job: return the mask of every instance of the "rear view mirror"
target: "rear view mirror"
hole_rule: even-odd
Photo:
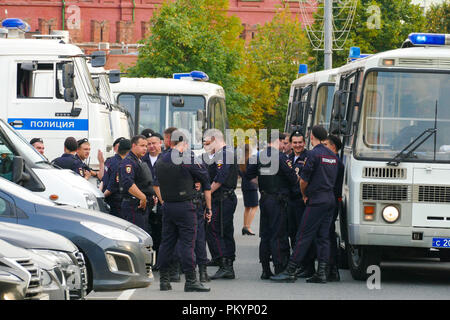
[[[30,176],[26,173],[24,171],[24,160],[22,157],[18,156],[14,156],[13,159],[13,170],[12,181],[17,184],[20,184],[26,182],[30,180]]]
[[[183,97],[179,96],[177,97],[172,97],[171,102],[171,104],[175,107],[184,107],[184,101]]]
[[[67,102],[75,102],[77,99],[78,97],[75,88],[71,87],[73,88],[65,88],[64,93],[64,100]]]
[[[109,82],[112,83],[119,83],[120,81],[120,71],[118,70],[110,70],[109,75]]]
[[[106,63],[106,53],[103,51],[96,51],[92,53],[91,58],[91,63],[92,67],[103,67]]]
[[[21,69],[27,71],[36,71],[38,67],[37,62],[35,61],[31,62],[25,62],[21,63]]]
[[[345,119],[345,115],[347,99],[347,92],[340,90],[335,92],[333,100],[332,119],[330,127],[330,133],[339,135],[347,133],[347,120]]]
[[[197,121],[199,121],[203,122],[205,117],[204,116],[204,110],[197,110],[197,116],[196,114]]]
[[[62,68],[63,70],[62,81],[63,79],[63,87],[69,89],[74,88],[74,76],[75,78],[74,69],[74,64],[71,62],[67,62],[69,63],[65,63]]]

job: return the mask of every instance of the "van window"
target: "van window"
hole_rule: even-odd
[[[7,201],[2,198],[0,198],[0,217],[14,217],[14,212],[11,208],[11,204]]]
[[[24,70],[22,67],[24,63],[17,63],[17,98],[43,98],[52,99],[54,96],[54,64],[50,63],[38,63],[35,70]]]
[[[13,175],[13,161],[14,155],[12,151],[8,148],[2,140],[0,140],[0,176],[8,180],[12,181]]]
[[[135,104],[136,98],[134,95],[130,94],[121,94],[118,98],[118,103],[124,107],[125,107],[125,109],[129,111],[132,118],[135,122]]]

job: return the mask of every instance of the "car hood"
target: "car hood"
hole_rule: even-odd
[[[17,246],[15,246],[5,241],[0,239],[0,258],[8,258],[13,259],[24,258],[29,259],[30,255],[28,251],[24,249]]]
[[[53,232],[42,229],[21,225],[1,222],[0,225],[0,239],[4,240],[16,246],[28,249],[44,249],[69,252],[73,252],[77,250],[77,248],[71,241],[60,235]]]

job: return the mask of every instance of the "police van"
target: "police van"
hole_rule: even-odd
[[[124,137],[130,139],[132,135],[132,129],[134,125],[131,115],[125,108],[115,103],[115,99],[109,83],[116,83],[120,82],[120,71],[116,70],[106,70],[102,67],[93,68],[89,62],[88,66],[97,91],[102,101],[110,110],[110,119],[113,136],[113,141],[120,137]]]
[[[338,238],[341,252],[347,255],[347,260],[353,279],[367,279],[367,268],[389,258],[405,256],[426,257],[439,257],[443,261],[448,261],[450,254],[450,122],[450,35],[432,34],[411,34],[400,49],[383,52],[351,62],[339,68],[336,80],[336,91],[334,97],[330,131],[341,136],[344,144],[343,157],[345,168],[343,191],[343,200],[337,224]],[[358,58],[360,50],[352,47],[350,58]]]
[[[68,170],[59,170],[50,165],[48,161],[60,156],[64,150],[64,141],[66,137],[73,136],[78,139],[88,136],[93,150],[106,148],[106,154],[112,154],[112,137],[109,119],[109,110],[99,101],[86,64],[86,58],[78,47],[55,40],[1,38],[0,43],[0,67],[2,71],[0,75],[0,100],[2,107],[0,113],[0,130],[4,157],[2,159],[3,172],[6,176],[16,169],[16,176],[8,178],[25,186],[39,195],[57,202],[96,210],[105,209],[102,193],[93,185]],[[21,19],[7,19],[2,22],[2,34],[23,34],[27,29]],[[37,136],[44,140],[46,158],[42,157],[27,142]],[[25,164],[11,167],[7,165],[7,159],[14,161],[22,158]],[[98,59],[93,57],[94,62],[99,64]]]
[[[285,132],[291,133],[297,129],[305,135],[305,140],[309,145],[309,137],[310,129],[315,125],[321,125],[328,130],[329,128],[333,98],[335,87],[335,81],[337,69],[326,70],[307,74],[307,65],[301,65],[299,69],[299,75],[306,74],[293,81],[290,91],[288,107],[285,124]]]
[[[174,74],[174,79],[162,78],[122,78],[120,83],[111,84],[117,103],[124,106],[131,114],[135,124],[134,133],[140,133],[143,129],[150,128],[162,134],[165,128],[172,126],[186,130],[190,133],[193,151],[202,149],[203,130],[214,128],[221,130],[224,134],[228,126],[224,90],[221,86],[207,82],[209,77],[204,73],[194,71],[186,74]]]

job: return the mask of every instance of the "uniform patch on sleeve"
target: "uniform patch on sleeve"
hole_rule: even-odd
[[[338,161],[334,158],[321,157],[323,158],[321,158],[322,162],[322,163],[329,164],[336,164],[337,162]]]
[[[287,159],[286,162],[290,169],[291,168],[293,167],[292,164],[292,163],[290,159]]]
[[[129,174],[130,174],[132,169],[132,165],[126,165],[125,170],[126,168],[126,173]]]
[[[82,176],[84,176],[84,173],[82,168],[79,168],[79,174]]]
[[[221,169],[220,168],[222,167],[223,163],[222,159],[221,161],[220,159],[217,163],[217,168]]]

